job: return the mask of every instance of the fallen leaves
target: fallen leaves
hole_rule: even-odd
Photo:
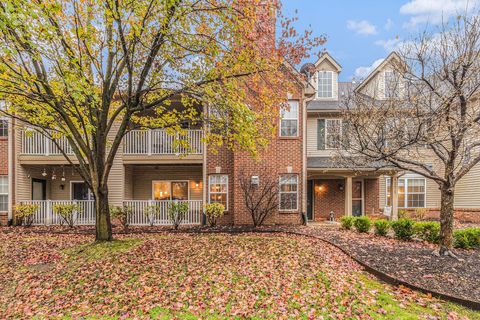
[[[233,235],[223,234],[210,235],[174,234],[153,235],[149,234],[123,235],[114,243],[92,244],[92,236],[82,235],[27,234],[15,232],[8,234],[0,234],[0,240],[4,245],[0,254],[0,271],[5,280],[0,283],[0,312],[5,318],[60,317],[83,318],[89,316],[107,316],[121,319],[158,317],[163,316],[167,318],[250,317],[280,319],[300,318],[313,319],[365,319],[380,318],[402,310],[407,310],[416,304],[439,304],[434,308],[416,311],[415,315],[446,316],[444,305],[431,298],[419,295],[406,288],[393,289],[379,284],[363,273],[357,264],[335,248],[320,241],[299,236],[256,234]],[[397,306],[396,312],[389,308],[389,304]],[[383,300],[389,296],[388,305]]]

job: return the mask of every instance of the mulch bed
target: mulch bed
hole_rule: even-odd
[[[407,242],[378,236],[371,234],[360,234],[354,231],[341,230],[338,226],[328,225],[321,225],[312,227],[297,227],[293,229],[298,232],[319,237],[329,241],[340,247],[353,257],[374,268],[398,279],[419,287],[445,294],[473,301],[480,302],[480,250],[455,250],[458,259],[434,255],[435,245],[418,241]]]

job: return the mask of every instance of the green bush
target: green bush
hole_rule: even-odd
[[[392,221],[391,226],[394,232],[396,237],[399,239],[406,240],[410,240],[414,234],[414,221],[406,218],[402,218],[397,221]]]
[[[409,218],[409,212],[405,209],[399,209],[398,212],[398,218],[400,219],[404,219]]]
[[[390,223],[389,221],[384,219],[382,219],[374,221],[374,224],[375,234],[383,236],[386,236],[390,227]]]
[[[120,223],[125,231],[127,231],[130,224],[130,220],[132,215],[133,215],[133,207],[124,205],[122,206],[110,206],[110,213],[112,217],[117,219]]]
[[[354,219],[353,224],[356,230],[361,233],[365,233],[369,232],[370,229],[372,224],[371,220],[367,217],[365,216],[361,216],[363,217],[358,217]]]
[[[453,237],[454,239],[454,245],[456,248],[471,249],[476,247],[480,247],[480,228],[468,228],[466,229],[458,230],[454,231]]]
[[[350,216],[342,216],[340,220],[342,228],[347,229],[345,230],[350,230],[353,224],[353,222],[355,219],[354,217]]]
[[[63,223],[67,224],[70,228],[74,228],[76,216],[75,213],[80,213],[81,209],[81,208],[78,204],[72,203],[59,203],[54,205],[53,206],[53,212],[61,217],[62,220],[61,225],[63,225]]]
[[[414,225],[414,229],[415,233],[420,239],[433,243],[438,243],[440,234],[440,223],[436,222],[416,222]]]
[[[225,210],[225,206],[223,204],[217,203],[211,203],[205,205],[205,212],[207,223],[208,225],[212,227],[216,225],[218,218],[219,218],[224,215]]]
[[[175,229],[177,229],[187,213],[188,213],[189,207],[189,202],[174,201],[169,205],[168,212],[168,216]]]
[[[34,220],[34,215],[40,206],[37,204],[17,204],[14,208],[15,213],[16,225],[22,225],[22,224],[28,227],[29,227],[33,224]]]

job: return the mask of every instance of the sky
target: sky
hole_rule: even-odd
[[[295,25],[297,30],[301,31],[309,27],[313,30],[315,35],[325,34],[328,38],[324,47],[336,60],[343,67],[339,79],[341,81],[350,81],[354,78],[363,78],[403,41],[413,40],[417,34],[427,29],[435,32],[442,20],[449,19],[467,11],[471,11],[478,7],[480,0],[282,0],[284,14],[290,17],[298,16],[299,20]],[[314,56],[307,62],[315,62]]]

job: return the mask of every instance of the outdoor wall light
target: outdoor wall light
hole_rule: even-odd
[[[316,190],[318,191],[316,192],[324,192],[326,189],[324,185],[321,185],[317,186]]]
[[[343,191],[344,189],[344,185],[342,184],[340,184],[338,185],[339,191]]]

